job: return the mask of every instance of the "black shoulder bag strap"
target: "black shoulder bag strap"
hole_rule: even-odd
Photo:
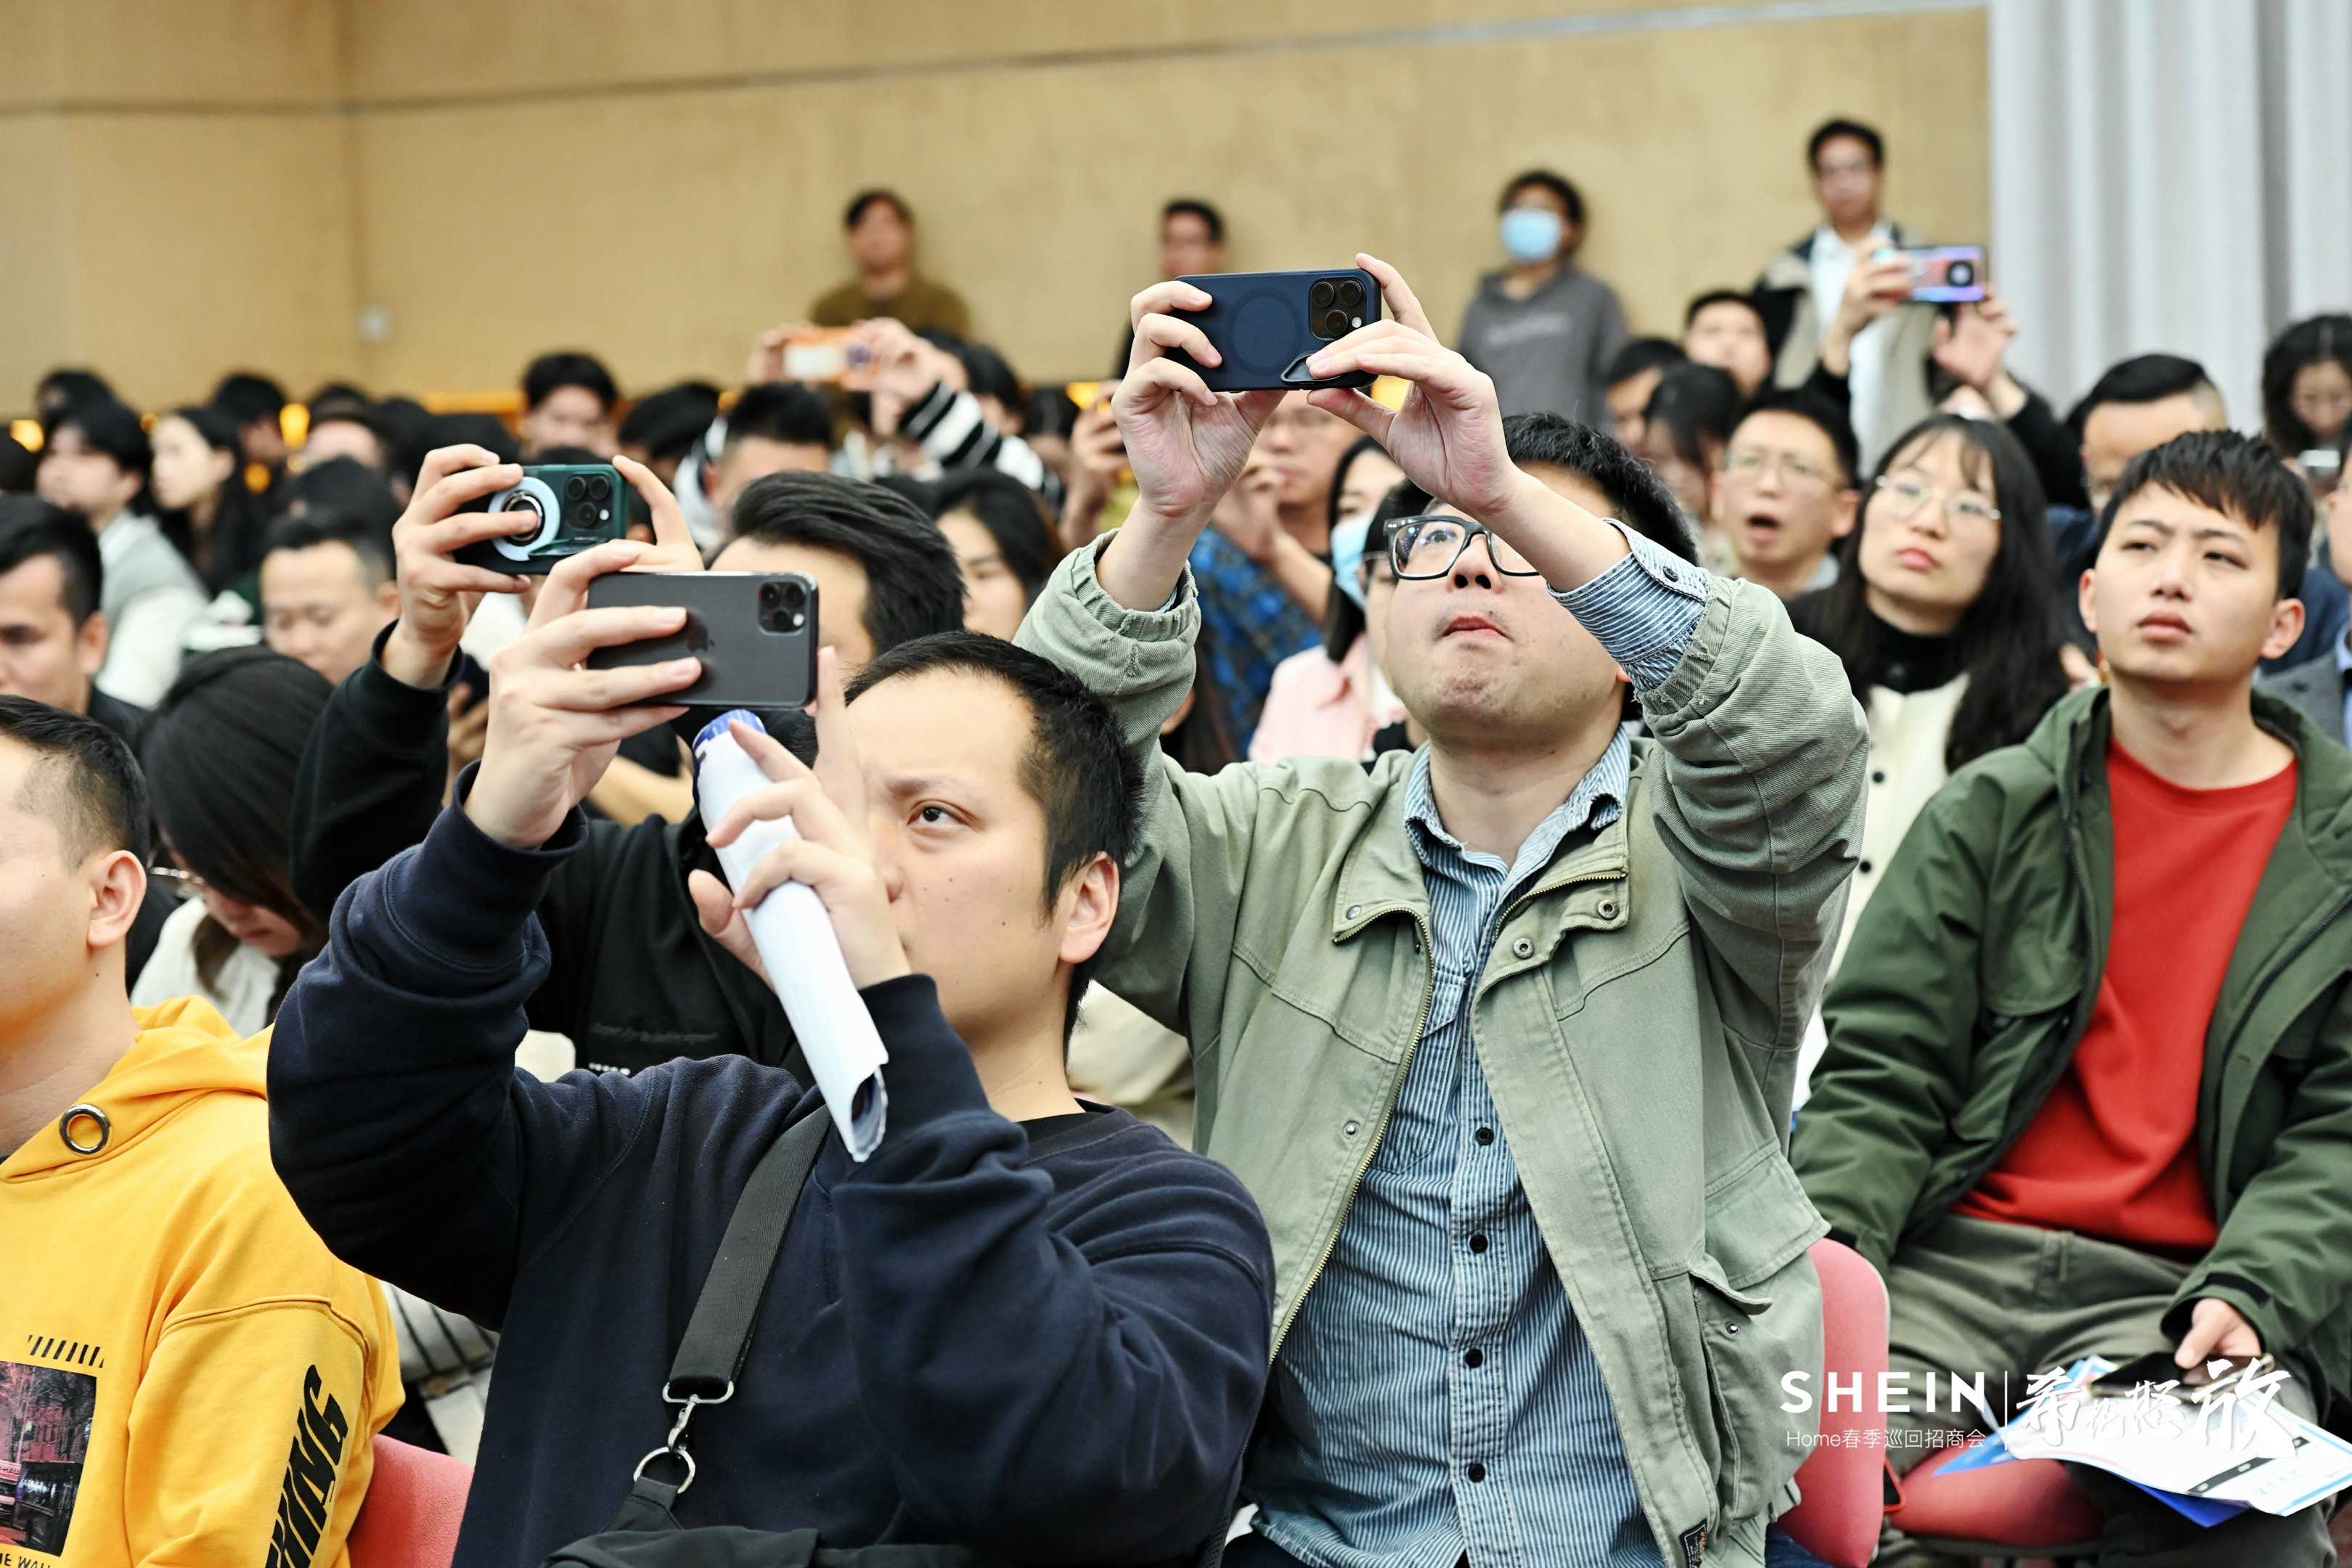
[[[683,1462],[684,1476],[675,1489],[682,1493],[694,1479],[695,1463],[684,1444],[686,1428],[698,1406],[725,1403],[734,1395],[737,1378],[747,1358],[756,1317],[802,1193],[832,1127],[830,1113],[822,1100],[778,1136],[750,1177],[732,1213],[665,1384],[662,1397],[680,1409],[667,1440],[638,1465],[637,1479],[643,1480],[646,1468],[667,1454]]]

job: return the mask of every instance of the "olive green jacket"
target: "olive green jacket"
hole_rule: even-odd
[[[1820,1294],[1805,1249],[1824,1231],[1784,1157],[1795,1058],[1838,926],[1860,834],[1865,729],[1835,657],[1793,631],[1779,601],[1753,585],[1717,581],[1679,667],[1641,703],[1653,741],[1637,742],[1628,798],[1615,823],[1568,840],[1550,867],[1503,910],[1471,1013],[1471,1030],[1538,1228],[1601,1367],[1647,1518],[1669,1563],[1705,1531],[1707,1563],[1759,1563],[1765,1521],[1786,1504],[1815,1418],[1781,1412],[1783,1374],[1821,1368]],[[1100,589],[1090,546],[1062,563],[1019,636],[1108,700],[1146,773],[1144,830],[1129,859],[1102,977],[1109,988],[1189,1037],[1198,1070],[1197,1146],[1238,1172],[1260,1204],[1275,1242],[1276,1350],[1328,1255],[1389,1117],[1433,998],[1429,898],[1404,826],[1410,757],[1233,766],[1212,777],[1183,773],[1159,754],[1158,733],[1191,686],[1198,610],[1189,578],[1171,611],[1130,612]]]
[[[1974,1188],[2032,1119],[2067,1068],[2101,986],[2112,921],[2115,848],[2106,784],[2108,693],[2098,688],[2063,700],[2023,743],[1991,753],[1956,775],[1918,816],[1857,928],[1824,1009],[1829,1043],[1796,1130],[1795,1161],[1807,1190],[1833,1227],[1884,1271],[1901,1247]],[[2238,1309],[2271,1352],[2300,1359],[2305,1374],[2343,1392],[2352,1380],[2352,756],[2286,704],[2257,692],[2253,715],[2298,753],[2297,795],[2246,917],[2208,1029],[2195,1142],[2219,1238],[2178,1290],[2165,1329],[2177,1339],[2196,1299],[2216,1297]]]

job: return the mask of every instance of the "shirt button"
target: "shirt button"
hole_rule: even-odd
[[[1675,567],[1669,565],[1662,567],[1662,574],[1665,581],[1669,583],[1675,583],[1679,581],[1678,573]]]
[[[1859,862],[1858,869],[1861,874],[1869,875],[1873,870],[1873,863],[1867,859],[1864,859]]]
[[[1482,1126],[1476,1129],[1475,1135],[1476,1142],[1483,1145],[1491,1145],[1495,1141],[1495,1131],[1490,1127]]]
[[[1481,1366],[1483,1360],[1482,1352],[1478,1349],[1473,1348],[1465,1352],[1464,1362],[1465,1367],[1475,1370]]]
[[[1883,784],[1886,783],[1887,775],[1884,770],[1874,770],[1871,776],[1871,782],[1874,784]]]
[[[1529,939],[1522,937],[1514,941],[1512,950],[1515,956],[1523,959],[1528,958],[1533,952],[1533,943]]]
[[[1486,1467],[1481,1463],[1473,1461],[1466,1466],[1465,1473],[1468,1479],[1474,1483],[1483,1482],[1486,1474]]]
[[[1487,1249],[1487,1237],[1483,1234],[1474,1234],[1468,1239],[1468,1245],[1473,1253],[1482,1253]]]

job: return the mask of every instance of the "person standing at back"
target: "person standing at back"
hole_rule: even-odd
[[[1193,197],[1180,197],[1170,200],[1161,209],[1159,250],[1160,277],[1164,279],[1219,273],[1226,268],[1225,224],[1220,210],[1207,201]],[[1109,374],[1113,380],[1123,374],[1131,354],[1133,336],[1131,326],[1126,331]]]
[[[1547,170],[1530,170],[1506,185],[1500,203],[1500,237],[1511,265],[1484,278],[1465,313],[1457,342],[1461,353],[1495,381],[1503,414],[1549,411],[1586,425],[1604,419],[1608,367],[1628,335],[1622,307],[1612,287],[1576,266],[1572,258],[1583,237],[1586,213],[1580,191],[1563,176]]]
[[[1884,177],[1884,140],[1874,128],[1851,120],[1833,119],[1818,127],[1808,142],[1808,158],[1823,218],[1819,227],[1771,259],[1758,279],[1755,293],[1778,354],[1775,381],[1791,388],[1804,384],[1819,360],[1822,339],[1837,318],[1850,272],[1881,248],[1909,244],[1901,226],[1883,217],[1880,205]],[[1925,373],[1937,316],[1931,308],[1906,304],[1877,318],[1853,336],[1850,351],[1851,417],[1865,465],[1875,464],[1886,441],[1931,412]]]
[[[858,194],[850,203],[845,216],[845,237],[856,275],[819,298],[810,309],[810,322],[821,327],[846,327],[869,318],[887,317],[899,321],[916,332],[940,329],[963,338],[971,333],[970,310],[959,293],[918,273],[914,266],[915,220],[909,205],[894,191],[876,187]]]

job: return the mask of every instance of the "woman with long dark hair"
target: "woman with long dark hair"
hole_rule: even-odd
[[[2314,317],[2290,325],[2273,341],[2264,355],[2262,380],[2265,438],[2281,456],[2293,460],[2307,450],[2335,448],[2352,424],[2352,314],[2336,313]]]
[[[266,525],[265,503],[247,483],[240,432],[232,417],[214,408],[185,405],[156,420],[151,436],[153,449],[151,485],[163,531],[188,560],[212,593],[236,588],[250,601],[257,601],[257,592],[248,581],[258,570]]]
[[[332,689],[322,678],[294,659],[257,647],[211,652],[188,660],[152,716],[139,749],[142,767],[152,781],[158,844],[156,877],[194,895],[166,921],[131,999],[141,1006],[187,994],[209,1000],[239,1033],[255,1034],[269,1023],[298,970],[324,944],[324,927],[298,901],[289,886],[290,826],[299,760]]]
[[[1882,871],[1919,810],[1954,772],[1995,749],[2021,742],[2069,687],[2060,659],[2062,633],[2052,592],[2059,575],[2046,525],[2043,491],[2025,449],[2000,425],[1954,415],[1935,415],[1897,437],[1867,489],[1859,525],[1839,544],[1839,576],[1834,584],[1790,603],[1791,622],[1838,654],[1869,723],[1871,786],[1860,858],[1835,955],[1842,951]]]

